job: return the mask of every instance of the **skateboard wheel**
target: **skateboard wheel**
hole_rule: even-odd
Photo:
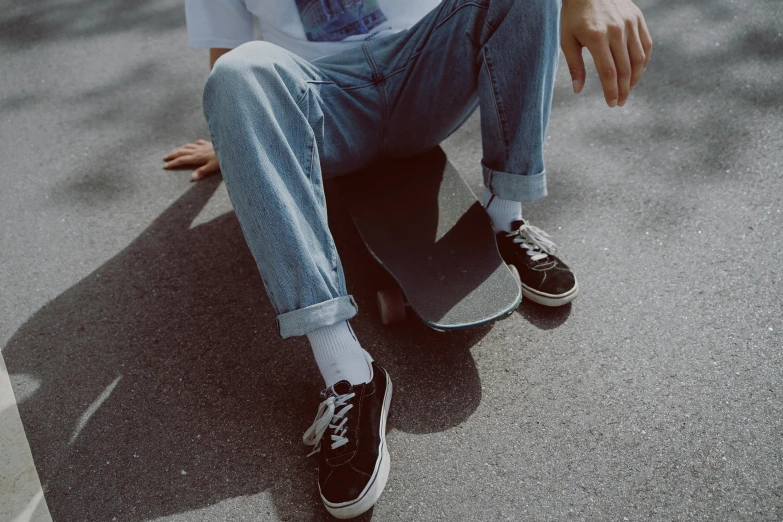
[[[521,288],[521,279],[518,271],[516,267],[512,264],[507,264],[508,267],[512,273],[512,274],[520,286]]]
[[[382,324],[389,325],[404,321],[406,315],[404,298],[400,289],[398,287],[377,291],[377,302]]]

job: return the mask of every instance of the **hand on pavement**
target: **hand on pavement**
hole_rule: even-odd
[[[623,106],[628,98],[629,93],[638,82],[650,59],[652,48],[652,41],[642,13],[631,0],[563,0],[561,19],[561,46],[567,61],[573,82],[574,92],[580,93],[584,85],[586,73],[581,48],[586,47],[592,56],[601,81],[606,101],[610,107]]]
[[[164,157],[165,164],[163,168],[168,170],[186,167],[196,167],[191,176],[191,181],[196,181],[216,173],[220,172],[220,167],[211,142],[199,138],[195,143],[188,143],[172,151]]]

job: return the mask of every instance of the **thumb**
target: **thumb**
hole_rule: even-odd
[[[218,172],[219,172],[220,168],[216,160],[210,160],[205,164],[197,169],[192,173],[191,180],[196,181],[202,179]]]
[[[201,179],[207,176],[208,172],[207,165],[205,165],[195,170],[194,170],[191,176],[191,181],[196,181]]]
[[[582,56],[582,46],[573,35],[563,35],[561,42],[561,47],[565,56],[566,60],[572,80],[574,93],[580,93],[584,86],[586,74],[584,62]]]

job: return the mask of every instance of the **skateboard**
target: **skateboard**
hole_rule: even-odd
[[[523,298],[516,268],[507,265],[500,256],[489,217],[466,182],[438,147],[413,158],[382,162],[361,171],[339,177],[336,181],[337,190],[370,254],[392,277],[398,286],[377,291],[377,301],[382,323],[391,324],[405,320],[407,306],[424,324],[441,331],[461,329],[484,324],[511,314]]]

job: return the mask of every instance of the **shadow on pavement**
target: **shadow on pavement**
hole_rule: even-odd
[[[0,41],[22,48],[37,43],[89,38],[134,30],[150,34],[179,27],[184,23],[184,10],[181,2],[154,0],[103,0],[99,3],[92,0],[70,0],[66,2],[55,0],[41,0],[34,2],[19,2],[12,6],[4,8],[3,13],[0,17]]]
[[[761,23],[743,19],[743,10],[729,3],[704,0],[681,2],[674,0],[640,0],[655,42],[650,63],[638,87],[630,96],[628,106],[614,111],[628,114],[611,122],[606,117],[580,122],[580,135],[605,154],[618,154],[617,164],[642,143],[645,154],[671,166],[666,174],[671,183],[696,184],[737,177],[736,163],[757,138],[751,122],[769,117],[778,108],[783,97],[783,87],[779,81],[771,81],[771,71],[779,71],[783,63],[783,38],[773,16]],[[562,107],[555,104],[554,111],[563,111],[585,102],[580,97],[571,95],[570,84],[556,87],[555,102],[563,100]],[[589,95],[606,115],[593,65],[588,65]],[[776,0],[759,0],[773,12],[780,5]],[[633,118],[638,106],[653,114],[649,117]],[[670,199],[689,198],[690,192],[674,191]],[[650,214],[654,219],[665,218],[669,208]]]
[[[549,307],[534,302],[525,297],[517,310],[522,316],[534,326],[542,330],[550,330],[558,327],[565,323],[570,315],[572,307],[572,303],[557,307]]]
[[[327,517],[316,492],[316,458],[308,459],[300,438],[316,413],[321,381],[305,339],[280,340],[264,289],[233,212],[191,229],[190,224],[221,181],[214,179],[193,186],[122,252],[38,311],[14,335],[2,351],[9,371],[17,379],[39,386],[20,400],[19,408],[54,520],[142,520],[198,509],[226,499],[269,491],[282,520],[310,520]],[[454,335],[440,334],[412,321],[395,330],[381,327],[372,308],[376,276],[356,234],[337,223],[332,228],[341,231],[340,248],[362,312],[352,324],[373,355],[391,372],[396,394],[390,428],[417,433],[436,432],[461,423],[475,411],[482,394],[477,369],[469,350],[489,329]]]
[[[224,500],[267,491],[284,521],[327,518],[316,493],[316,459],[308,459],[300,438],[315,414],[320,379],[305,339],[280,341],[266,295],[233,213],[190,229],[190,224],[218,185],[217,179],[194,185],[127,248],[35,313],[13,336],[2,352],[10,373],[31,389],[19,398],[19,408],[54,520],[143,520],[202,508]],[[725,117],[726,100],[756,119],[774,118],[783,89],[764,72],[779,68],[783,60],[783,40],[773,18],[753,26],[734,23],[718,46],[689,47],[676,24],[696,13],[712,25],[732,21],[736,10],[712,1],[682,2],[653,1],[645,12],[657,40],[652,63],[631,101],[656,113],[652,118],[625,119],[614,125],[601,118],[579,123],[578,137],[593,143],[613,163],[626,158],[632,176],[635,143],[644,143],[643,153],[666,165],[665,179],[673,185],[660,200],[637,196],[639,221],[628,226],[641,236],[646,228],[675,232],[693,205],[692,187],[737,176],[734,165],[756,137],[744,118]],[[481,383],[470,349],[486,334],[489,328],[440,335],[413,321],[393,330],[380,327],[374,313],[374,289],[384,276],[360,245],[360,241],[339,211],[331,215],[350,287],[363,312],[352,322],[361,340],[394,378],[395,395],[391,428],[412,433],[433,433],[453,427],[471,416],[481,400]],[[13,49],[134,32],[144,36],[181,28],[183,18],[181,2],[79,0],[70,2],[19,2],[0,14],[0,41]],[[131,121],[124,132],[134,145],[174,134],[176,117],[198,103],[172,91],[172,110],[151,106],[146,113],[126,95],[145,96],[142,89],[128,90],[127,78],[150,80],[166,70],[139,67],[100,90],[84,94],[90,112],[79,128]],[[82,202],[89,197],[102,201],[125,188],[105,180],[114,151],[108,152],[92,170],[76,169],[61,198]],[[608,183],[599,169],[591,170],[592,179],[578,178],[576,164],[573,176],[564,177],[560,205],[547,207],[552,216],[578,221],[583,188]],[[570,307],[552,313],[526,302],[519,311],[538,328],[554,328],[567,319]],[[6,95],[0,103],[2,112],[32,107],[52,93]],[[567,97],[568,85],[557,90],[555,100],[569,100],[562,110],[573,109],[581,98]],[[565,195],[565,181],[577,187]]]

